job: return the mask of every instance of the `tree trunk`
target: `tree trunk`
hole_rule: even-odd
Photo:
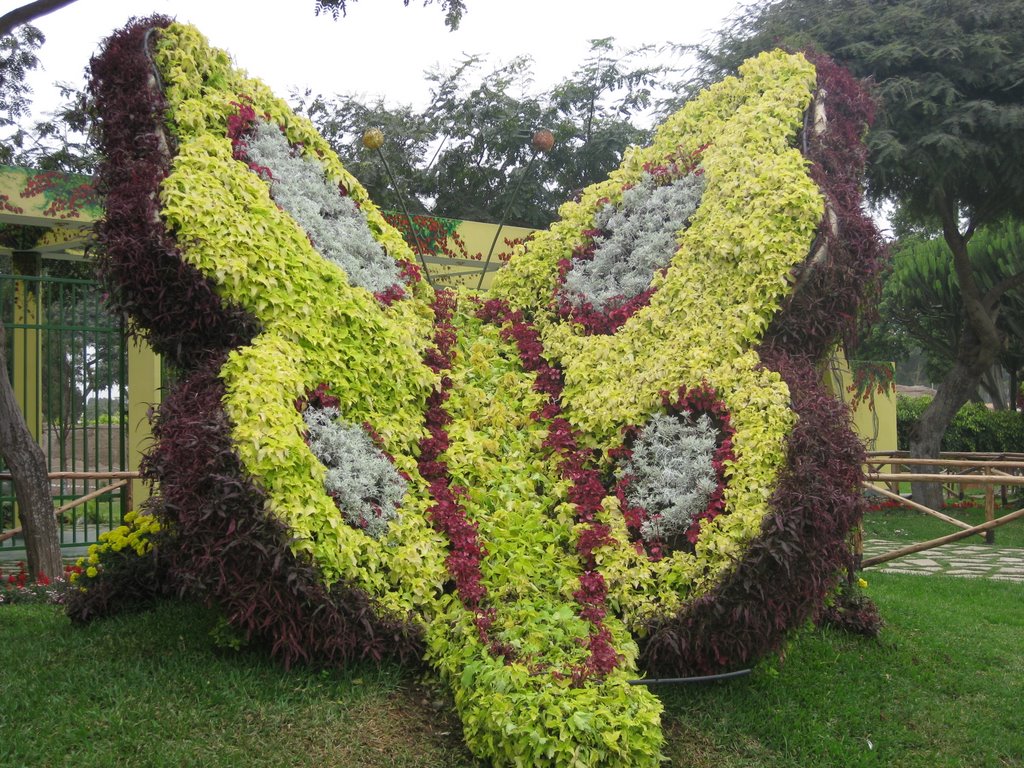
[[[63,576],[63,569],[57,524],[51,495],[45,456],[32,436],[18,407],[14,392],[6,372],[6,338],[4,326],[0,322],[0,453],[14,479],[15,492],[23,527],[27,552],[27,568],[33,579],[42,574],[54,578]]]
[[[915,458],[938,458],[943,434],[960,407],[976,394],[982,378],[996,360],[1002,345],[1002,336],[997,328],[998,300],[993,302],[982,296],[973,273],[967,247],[971,231],[966,236],[958,230],[958,210],[942,198],[938,206],[943,225],[944,238],[950,249],[964,307],[963,326],[954,364],[939,386],[932,401],[922,414],[909,442],[911,456]],[[912,483],[913,500],[939,510],[943,505],[941,483]],[[928,467],[925,471],[938,472],[938,467]]]
[[[1000,381],[1002,368],[997,364],[989,368],[984,375],[981,382],[981,386],[989,397],[995,410],[1006,410],[1007,408],[1003,395],[1003,390]]]
[[[909,442],[910,453],[913,458],[938,458],[943,435],[950,422],[960,408],[977,390],[983,372],[972,369],[959,359],[940,384],[932,401],[922,414]],[[912,484],[913,500],[933,509],[941,509],[943,505],[942,487],[940,483],[917,482]],[[931,472],[939,471],[937,467],[921,468]]]

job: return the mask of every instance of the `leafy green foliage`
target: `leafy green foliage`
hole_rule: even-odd
[[[457,29],[465,10],[465,0],[437,0],[445,14],[445,24],[453,31]],[[339,15],[345,16],[348,3],[353,3],[357,0],[316,0],[315,9],[317,14],[324,13],[330,13],[336,21]],[[424,6],[430,5],[436,0],[424,0]],[[410,0],[403,0],[405,6],[409,5]]]
[[[31,24],[23,24],[0,38],[0,165],[19,165],[68,173],[92,173],[97,161],[95,149],[88,135],[92,109],[85,95],[68,84],[57,83],[62,101],[54,113],[26,127],[25,121],[30,117],[31,95],[29,87],[25,81],[27,74],[40,66],[38,52],[45,41],[43,34]]]
[[[700,81],[718,77],[758,51],[781,45],[799,49],[811,47],[828,53],[859,77],[871,78],[881,107],[879,121],[866,139],[873,159],[868,169],[869,191],[875,199],[896,198],[918,217],[933,214],[941,197],[978,225],[1019,209],[1024,198],[1024,109],[1024,28],[1018,23],[1024,8],[1022,0],[997,0],[980,4],[963,0],[914,0],[910,2],[859,0],[774,0],[745,7],[711,45],[700,48]]]
[[[18,28],[16,33],[0,37],[0,128],[7,130],[16,125],[19,119],[27,115],[30,102],[30,90],[25,80],[28,73],[36,69],[39,63],[37,52],[45,39],[38,29],[29,24]],[[16,150],[24,140],[24,135],[16,130],[13,135],[6,136],[0,146],[0,164],[8,165],[13,164]]]
[[[1011,410],[994,411],[977,402],[970,402],[961,407],[948,426],[941,442],[941,450],[956,452],[1020,452],[1024,444],[1024,414]],[[900,396],[897,401],[897,433],[899,450],[907,450],[913,430],[930,402],[930,398]]]
[[[884,284],[882,313],[891,333],[906,336],[927,353],[933,375],[940,378],[953,366],[963,335],[962,319],[964,310],[962,293],[945,245],[940,239],[910,238],[894,248],[890,271]],[[968,250],[978,287],[984,295],[992,294],[999,327],[1007,340],[999,356],[1000,363],[1010,372],[1024,366],[1024,287],[1019,286],[1003,292],[999,290],[1001,285],[1015,280],[1017,275],[1024,273],[1024,221],[1013,217],[978,230],[969,243]]]

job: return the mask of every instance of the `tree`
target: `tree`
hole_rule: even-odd
[[[18,26],[27,24],[47,14],[73,4],[77,0],[35,0],[16,8],[0,16],[0,37],[8,35]],[[445,14],[445,23],[452,30],[456,30],[465,11],[465,4],[463,0],[438,0]],[[315,0],[315,14],[330,13],[335,20],[340,15],[345,16],[348,3],[357,0]],[[435,0],[425,0],[424,5],[430,5]],[[403,0],[405,6],[409,6],[409,0]]]
[[[558,206],[584,187],[603,178],[620,163],[628,146],[646,141],[649,132],[629,120],[650,104],[651,90],[660,85],[668,70],[645,65],[646,48],[620,52],[611,38],[591,41],[591,54],[576,71],[547,94],[531,93],[532,61],[519,57],[480,76],[481,58],[468,56],[450,68],[426,73],[432,100],[419,112],[406,105],[391,108],[382,101],[365,104],[351,94],[329,98],[307,94],[298,98],[298,110],[309,116],[379,203],[399,210],[404,200],[415,213],[428,213],[453,218],[497,222],[507,213],[507,223],[544,228],[554,219]],[[381,151],[403,186],[396,195],[378,158],[361,147],[360,136],[369,127],[380,127],[388,138]],[[535,129],[544,127],[555,133],[555,146],[532,165],[531,137]]]
[[[14,162],[15,154],[20,144],[18,122],[28,114],[30,105],[30,90],[25,81],[27,74],[38,66],[39,60],[36,52],[45,40],[42,33],[33,26],[23,26],[17,33],[0,37],[0,128],[7,134],[0,143],[0,164],[9,165]]]
[[[883,292],[882,326],[893,335],[905,335],[927,354],[931,372],[943,377],[953,365],[961,339],[963,306],[957,277],[953,270],[944,241],[940,238],[914,237],[894,247],[891,272],[886,280]],[[982,290],[986,292],[1007,278],[1024,270],[1024,221],[1012,219],[978,230],[968,248],[973,269]],[[1017,372],[1020,368],[1024,325],[1024,294],[1020,291],[1008,291],[999,299],[997,323],[1003,335],[1003,344],[995,364],[983,377],[981,384],[997,408],[1014,407]],[[1010,375],[1008,391],[1003,390],[999,374],[1003,368]]]
[[[959,338],[953,362],[910,442],[912,454],[921,457],[937,457],[942,436],[953,415],[974,393],[1004,346],[1004,332],[998,323],[1002,296],[1024,284],[1024,272],[1013,273],[988,288],[983,286],[969,256],[968,245],[978,229],[1020,211],[1024,202],[1024,24],[1024,0],[994,0],[982,4],[965,0],[775,0],[744,8],[711,45],[699,49],[700,66],[695,81],[703,82],[735,67],[744,58],[766,48],[781,47],[822,49],[862,78],[870,78],[882,112],[867,140],[872,156],[867,178],[870,197],[897,201],[913,219],[938,221],[960,295]],[[941,489],[933,483],[915,488],[913,493],[931,506],[941,506]]]
[[[465,4],[463,0],[438,0],[445,14],[445,24],[453,31],[457,29],[465,10]],[[322,12],[330,13],[335,20],[340,15],[345,16],[348,3],[353,3],[357,0],[316,0],[316,11],[318,15]],[[435,0],[424,0],[424,6],[431,5]],[[409,6],[410,0],[403,0],[405,6]]]
[[[50,577],[61,577],[63,573],[57,524],[53,508],[45,456],[28,429],[19,407],[7,372],[6,335],[3,323],[0,323],[0,418],[0,454],[14,479],[15,491],[24,530],[28,570],[34,579],[44,574]]]

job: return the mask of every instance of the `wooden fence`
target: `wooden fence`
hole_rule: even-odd
[[[994,544],[994,529],[1024,516],[1024,508],[995,517],[995,494],[998,487],[1003,507],[1008,503],[1008,488],[1024,485],[1024,454],[964,453],[942,453],[938,459],[912,459],[907,452],[872,451],[868,453],[865,468],[864,487],[874,493],[895,501],[909,508],[932,516],[960,529],[946,536],[914,544],[864,560],[861,536],[855,542],[857,560],[861,569],[976,535],[982,536],[987,543]],[[941,483],[946,494],[963,499],[967,487],[980,486],[984,491],[985,523],[973,525],[904,497],[900,491],[900,483],[931,482]]]

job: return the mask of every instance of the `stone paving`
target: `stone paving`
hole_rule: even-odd
[[[983,578],[1024,583],[1024,548],[1002,548],[981,544],[952,543],[892,560],[883,564],[866,569],[867,574],[875,571],[919,575],[938,574],[968,578]],[[898,542],[879,540],[869,540],[864,542],[864,558],[883,554],[907,546],[908,542]]]

